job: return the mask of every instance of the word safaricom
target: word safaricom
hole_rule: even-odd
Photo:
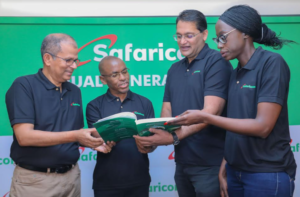
[[[299,152],[299,150],[300,144],[298,143],[295,145],[291,145],[291,148],[292,152]]]
[[[159,181],[158,185],[150,185],[149,188],[149,192],[168,192],[177,191],[177,186],[175,185],[161,185],[161,184]]]
[[[13,165],[14,163],[14,161],[9,157],[5,158],[0,158],[0,166],[3,165]]]
[[[111,44],[109,46],[104,44],[98,44],[93,47],[93,50],[96,55],[93,60],[99,62],[105,57],[109,55],[112,56],[116,56],[121,59],[125,61],[131,61],[131,56],[136,61],[154,61],[154,57],[158,57],[159,62],[160,61],[164,61],[164,59],[171,61],[176,61],[174,60],[180,59],[180,60],[184,58],[181,54],[180,49],[176,50],[175,48],[170,48],[164,49],[163,47],[163,43],[158,43],[158,47],[156,48],[139,48],[133,49],[133,44],[131,43],[127,43],[124,48],[119,49],[115,48],[110,48],[116,43],[117,39],[117,36],[113,34],[109,34],[95,39],[91,41],[79,48],[79,52],[87,46],[97,41],[101,40],[106,39],[110,40]],[[86,60],[88,61],[83,61],[77,66],[81,66],[90,62],[92,60]],[[109,50],[111,51],[106,51],[107,48],[111,49]]]
[[[80,155],[78,162],[79,161],[84,161],[82,162],[91,161],[96,161],[97,159],[97,153],[94,153],[94,151],[90,151],[88,154],[84,154],[85,151],[85,147],[79,147]]]

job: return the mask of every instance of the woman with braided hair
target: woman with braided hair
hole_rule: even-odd
[[[213,115],[197,110],[186,111],[173,121],[169,121],[168,124],[175,124],[188,125],[200,123],[205,123],[218,126],[227,130],[225,145],[225,155],[219,175],[221,195],[233,197],[289,197],[293,195],[296,166],[295,160],[289,144],[290,140],[287,101],[289,88],[290,74],[289,68],[282,56],[276,53],[265,50],[261,47],[255,48],[254,42],[281,50],[284,44],[294,43],[293,41],[281,39],[276,33],[263,24],[260,16],[256,10],[246,5],[238,5],[230,8],[223,13],[215,26],[217,37],[213,39],[217,44],[223,57],[227,60],[237,59],[239,63],[236,69],[232,72],[229,86],[227,110],[227,118]]]

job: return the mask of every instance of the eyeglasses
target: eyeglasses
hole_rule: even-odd
[[[77,67],[79,65],[80,61],[79,59],[74,59],[76,60],[72,59],[67,59],[60,57],[48,52],[45,52],[51,55],[52,57],[56,57],[61,59],[65,61],[67,66],[70,66],[74,64],[72,63],[75,63]]]
[[[201,33],[201,32],[194,34],[190,33],[183,35],[177,34],[173,35],[174,40],[176,41],[180,40],[184,38],[186,40],[190,40],[196,36],[197,35]]]
[[[226,40],[228,36],[231,32],[232,32],[236,30],[237,29],[234,29],[224,34],[217,37],[218,38],[213,38],[213,41],[218,45],[220,41],[223,45],[224,44],[228,41]]]
[[[114,79],[118,79],[120,76],[120,74],[125,75],[127,75],[129,70],[131,69],[128,68],[126,68],[120,72],[116,72],[110,75],[102,75],[101,73],[101,76],[108,77],[110,77]]]

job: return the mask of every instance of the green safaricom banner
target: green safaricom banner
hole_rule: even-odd
[[[0,197],[9,195],[10,183],[14,166],[9,156],[12,139],[12,133],[5,105],[5,94],[12,83],[17,77],[36,73],[43,66],[40,51],[41,43],[45,36],[51,33],[65,33],[70,35],[76,40],[79,50],[80,65],[74,72],[70,81],[78,86],[82,91],[84,113],[88,102],[107,91],[107,87],[103,85],[99,79],[98,65],[102,58],[108,55],[116,56],[122,59],[130,70],[130,90],[148,98],[152,101],[156,117],[159,117],[168,70],[173,63],[183,58],[173,37],[176,32],[176,17],[118,17],[104,18],[30,17],[0,17],[0,54],[1,58],[0,69],[1,84],[0,89],[0,168],[1,179],[0,184]],[[299,165],[300,161],[299,149],[300,137],[300,106],[299,102],[300,94],[299,87],[300,81],[300,16],[274,16],[272,17],[263,17],[263,21],[275,32],[281,33],[281,37],[295,41],[299,43],[283,47],[282,50],[276,51],[282,55],[290,67],[291,73],[290,89],[288,103],[289,117],[292,139],[291,146]],[[149,190],[150,196],[160,197],[177,196],[177,188],[173,179],[175,168],[173,146],[160,147],[153,153],[149,154],[152,180]],[[82,197],[93,196],[92,187],[92,174],[95,164],[96,152],[88,148],[80,147],[80,155],[79,164],[81,169],[82,187]],[[216,37],[214,26],[219,17],[207,17],[209,33],[207,43],[211,48],[218,49],[212,38]],[[299,185],[300,172],[298,169],[296,185]],[[295,196],[300,196],[300,189],[296,187]],[[233,68],[237,66],[237,61],[232,61]],[[273,50],[264,46],[263,49]]]

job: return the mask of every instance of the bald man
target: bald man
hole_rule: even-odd
[[[115,147],[112,148],[111,152],[101,153],[103,152],[98,152],[97,161],[94,172],[93,181],[93,186],[95,197],[149,197],[149,191],[150,180],[149,169],[149,164],[148,155],[139,152],[134,139],[130,138],[131,139],[124,139],[116,143]],[[99,63],[99,70],[101,74],[100,79],[102,83],[108,86],[107,92],[93,100],[87,105],[86,112],[86,116],[89,128],[93,128],[93,123],[98,120],[117,113],[124,112],[135,112],[138,119],[150,118],[154,118],[154,112],[152,104],[147,98],[134,93],[129,90],[129,70],[121,59],[111,56],[107,56]]]
[[[13,129],[13,142],[11,148],[11,157],[16,164],[12,180],[10,195],[12,197],[18,197],[22,196],[31,197],[78,197],[81,195],[80,172],[77,162],[80,156],[78,142],[83,145],[94,148],[100,146],[103,142],[101,138],[91,137],[97,135],[96,129],[83,129],[83,114],[80,88],[68,82],[75,68],[76,69],[79,62],[77,44],[71,36],[64,34],[50,34],[42,41],[41,52],[43,63],[43,68],[39,69],[38,73],[17,78],[9,89],[6,94],[6,105],[11,125]]]

